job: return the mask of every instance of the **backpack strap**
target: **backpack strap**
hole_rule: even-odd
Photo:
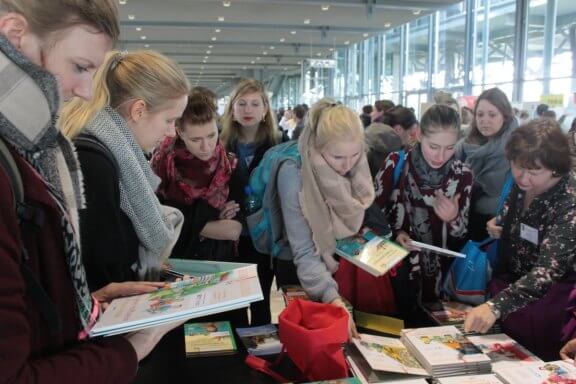
[[[392,190],[396,188],[400,179],[403,169],[406,157],[406,154],[403,148],[401,150],[397,152],[399,156],[399,160],[394,169],[393,176],[393,186]]]
[[[53,334],[59,334],[62,328],[60,316],[52,300],[28,264],[29,262],[29,255],[22,235],[35,227],[38,228],[42,226],[44,222],[44,214],[42,209],[25,204],[24,193],[24,187],[20,172],[14,159],[10,151],[3,140],[0,138],[0,168],[2,168],[10,180],[10,186],[12,190],[14,208],[17,214],[18,222],[22,245],[21,251],[20,266],[21,273],[26,285],[26,292],[37,305],[42,318],[46,321],[49,331]]]
[[[86,149],[95,152],[102,154],[114,167],[117,176],[121,175],[120,174],[120,169],[118,163],[115,158],[111,151],[99,140],[94,136],[86,133],[82,133],[73,139],[74,145],[78,148]]]

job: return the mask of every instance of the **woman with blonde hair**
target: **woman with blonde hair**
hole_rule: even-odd
[[[2,324],[0,348],[0,382],[33,382],[128,383],[133,381],[138,368],[138,362],[148,354],[162,336],[174,325],[152,328],[124,335],[95,339],[88,338],[88,332],[97,320],[103,305],[118,296],[155,290],[158,284],[136,283],[112,284],[91,293],[87,286],[81,252],[77,209],[84,204],[79,166],[71,143],[59,132],[56,123],[60,102],[75,97],[91,99],[92,76],[119,35],[118,16],[115,0],[0,0],[0,71],[3,79],[0,83],[0,135],[1,159],[13,159],[12,168],[0,161],[0,297],[0,316]],[[19,204],[16,196],[19,188],[23,199]]]
[[[278,170],[277,185],[286,241],[285,248],[276,259],[276,275],[279,285],[300,284],[312,299],[345,307],[338,291],[338,285],[332,275],[337,271],[339,264],[334,258],[336,240],[356,235],[364,224],[365,212],[373,203],[375,194],[364,148],[364,130],[363,125],[356,113],[348,107],[335,103],[333,99],[323,98],[310,109],[309,122],[299,138],[298,145],[301,162],[285,161]]]
[[[172,209],[168,215],[154,193],[161,181],[151,169],[145,154],[150,154],[164,138],[175,134],[175,123],[186,107],[188,91],[188,83],[185,75],[176,64],[161,54],[151,51],[124,52],[110,52],[95,77],[94,96],[91,102],[76,100],[63,108],[61,119],[64,132],[76,142],[84,176],[87,207],[80,213],[83,223],[82,242],[89,285],[93,290],[112,282],[149,279],[154,280],[158,278],[162,260],[169,255],[168,251],[178,238],[174,222],[181,222],[182,217],[179,211]]]
[[[225,110],[222,120],[223,127],[221,135],[221,139],[227,151],[235,154],[238,159],[237,180],[230,186],[232,195],[238,197],[240,204],[246,200],[246,188],[251,171],[259,164],[265,152],[271,147],[281,142],[281,133],[278,129],[274,115],[270,107],[270,103],[267,92],[263,84],[253,79],[247,79],[239,83],[230,96],[230,100]],[[264,297],[264,300],[251,305],[251,325],[262,325],[271,323],[270,303],[269,298],[273,277],[273,273],[267,256],[256,251],[249,236],[245,222],[244,221],[242,235],[239,240],[238,251],[244,262],[258,263],[258,274]]]

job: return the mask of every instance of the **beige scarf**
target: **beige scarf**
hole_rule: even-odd
[[[300,202],[303,213],[311,229],[316,250],[323,258],[329,269],[334,273],[338,265],[333,258],[333,254],[336,248],[336,240],[354,235],[359,231],[363,222],[365,210],[372,204],[375,194],[373,183],[368,164],[364,151],[357,163],[352,169],[347,176],[341,176],[330,166],[316,149],[314,136],[308,126],[302,133],[299,139],[299,150],[301,157],[302,189],[300,195]]]

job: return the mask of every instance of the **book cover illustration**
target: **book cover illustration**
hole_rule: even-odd
[[[193,323],[184,325],[185,344],[186,356],[211,355],[220,355],[235,353],[237,348],[233,336],[231,327],[229,322],[225,321],[221,322]]]
[[[436,384],[504,384],[496,375],[492,374],[483,374],[481,375],[469,375],[450,377],[444,378],[440,378],[436,380]]]
[[[509,384],[576,384],[576,367],[571,363],[564,361],[554,361],[552,362],[543,362],[527,364],[521,367],[509,367],[498,371],[497,374],[502,380]]]
[[[153,326],[177,320],[198,317],[226,311],[247,306],[250,302],[261,300],[262,296],[255,265],[248,264],[238,269],[200,276],[169,284],[165,287],[151,293],[120,298],[113,301],[90,332],[92,336],[110,335],[122,333]]]
[[[271,323],[267,325],[247,328],[237,328],[236,331],[238,335],[241,339],[248,353],[256,356],[274,354],[280,353],[282,349],[282,345],[279,338],[277,327]]]
[[[390,372],[403,373],[426,376],[428,374],[416,359],[398,339],[362,334],[360,340],[355,339],[353,342],[366,360],[372,369],[377,370]]]
[[[498,369],[510,366],[517,366],[518,364],[522,364],[541,361],[541,360],[513,339],[504,334],[495,334],[493,335],[468,336],[469,340],[481,349],[483,353],[487,355],[491,360],[493,369]]]
[[[466,313],[472,309],[472,306],[462,303],[451,301],[444,302],[428,303],[423,304],[424,308],[433,320],[440,325],[450,325],[463,323],[465,320]]]
[[[343,239],[337,241],[336,253],[341,256],[344,257],[352,263],[377,277],[384,274],[410,253],[407,250],[396,244],[388,240],[378,236],[371,230],[364,228],[356,235]]]

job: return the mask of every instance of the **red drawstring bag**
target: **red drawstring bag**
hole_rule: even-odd
[[[345,309],[334,305],[317,303],[298,299],[288,305],[279,316],[279,336],[284,349],[294,364],[302,373],[306,380],[313,381],[330,380],[348,377],[348,368],[342,347],[348,340],[348,314]],[[248,356],[246,360],[248,365],[273,377],[280,382],[287,382],[271,369],[272,364],[254,356]]]

